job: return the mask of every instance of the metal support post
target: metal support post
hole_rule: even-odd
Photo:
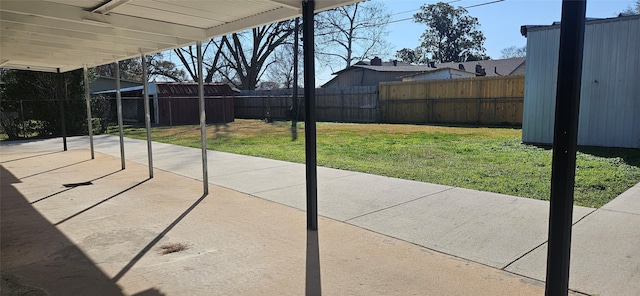
[[[86,65],[84,65],[84,80],[85,96],[87,112],[87,116],[88,130],[90,147],[91,155],[91,159],[95,159],[94,147],[93,138],[93,134],[92,115],[90,101],[90,94],[88,74],[88,70]]]
[[[153,178],[153,160],[152,151],[151,130],[149,98],[148,89],[148,67],[145,54],[141,51],[141,55],[143,70],[143,86],[144,94],[143,96],[144,102],[145,119],[147,142],[148,154],[149,178]]]
[[[292,88],[293,86],[292,97],[292,112],[291,132],[293,141],[297,140],[297,123],[299,115],[298,96],[298,67],[299,31],[299,18],[295,18],[294,45],[294,55],[293,76],[294,78]]]
[[[207,149],[206,126],[206,112],[204,96],[203,73],[202,57],[202,53],[201,42],[197,42],[196,45],[197,49],[198,77],[198,89],[199,105],[200,117],[201,135],[202,155],[203,177],[203,186],[204,194],[208,194],[209,190],[208,187],[208,170]]]
[[[307,226],[308,230],[318,230],[317,203],[317,168],[316,125],[316,109],[315,86],[314,38],[314,16],[315,0],[305,0],[303,3],[302,16],[303,14],[303,36],[304,40],[303,47],[304,71],[305,122],[305,135],[306,177],[307,217]]]
[[[546,280],[546,296],[568,295],[572,224],[572,218],[574,191],[579,111],[585,24],[586,0],[563,0],[560,37],[556,105],[553,148],[548,246]]]
[[[64,74],[61,73],[59,67],[57,70],[58,89],[57,93],[58,97],[59,110],[60,116],[60,122],[61,132],[63,140],[63,151],[67,151],[68,149],[67,145],[66,132],[65,114],[64,101],[64,97],[66,96],[65,87],[65,81]]]
[[[125,158],[124,141],[123,122],[122,105],[121,92],[120,75],[119,62],[114,62],[112,66],[114,67],[115,79],[116,96],[117,112],[117,116],[119,132],[120,151],[121,159],[121,169],[124,170],[125,168]]]

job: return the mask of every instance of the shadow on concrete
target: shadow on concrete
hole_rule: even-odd
[[[111,280],[115,283],[119,281],[143,256],[147,253],[168,233],[178,224],[194,209],[207,197],[207,194],[204,194],[197,200],[186,210],[159,234],[152,240],[141,250],[132,258],[130,262],[119,271]],[[154,294],[147,294],[150,295],[156,295]]]
[[[321,272],[320,265],[319,248],[318,231],[308,230],[307,231],[306,265],[305,290],[305,296],[317,295],[321,295]]]
[[[97,203],[82,210],[54,224],[54,226],[57,226],[65,222],[86,212],[112,199],[137,187],[150,180],[152,179],[148,178],[134,185],[115,194],[102,200]],[[71,187],[68,189],[72,189],[77,187]]]
[[[65,192],[73,189],[77,187],[78,186],[74,187],[69,187],[65,189],[51,194],[44,197],[38,199],[34,201],[30,202],[30,204],[34,204],[47,199],[49,198]],[[93,179],[86,182],[92,182],[100,179],[105,178],[112,175],[117,173],[121,171],[122,170],[118,170],[113,172],[94,179]]]
[[[165,296],[167,295],[158,290],[154,288],[152,288],[132,295],[133,296]]]
[[[22,183],[9,171],[0,165],[0,179],[2,198],[0,205],[0,221],[2,228],[0,235],[0,259],[2,263],[3,295],[19,295],[27,289],[30,293],[37,290],[43,290],[49,295],[124,295],[119,286],[115,285],[78,247],[35,209],[27,200],[12,184]],[[7,285],[3,285],[6,279],[12,281]],[[15,289],[18,291],[8,291],[4,289]]]
[[[70,164],[55,168],[40,172],[36,173],[26,176],[21,177],[21,179],[24,179],[47,173],[48,173],[61,169],[66,168],[80,164],[90,161],[92,160],[88,159],[86,160],[85,160]]]
[[[29,159],[32,158],[41,157],[47,155],[61,153],[65,152],[63,151],[58,151],[54,152],[51,152],[39,154],[29,156],[20,158],[13,159],[5,161],[1,161],[0,163],[7,163],[12,162]]]

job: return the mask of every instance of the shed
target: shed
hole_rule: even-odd
[[[157,90],[158,118],[158,123],[164,125],[199,124],[198,83],[156,83]],[[234,121],[234,94],[240,91],[227,84],[217,83],[206,83],[203,88],[204,92],[205,106],[207,117],[206,119],[207,123],[226,123]]]
[[[198,84],[193,82],[181,82],[177,83],[163,82],[148,83],[151,111],[151,122],[161,125],[199,124]],[[234,121],[234,94],[239,91],[227,84],[217,83],[208,83],[203,86],[207,123],[226,123]],[[142,104],[143,90],[141,86],[120,89],[123,100],[123,120],[129,122],[144,122],[144,114]],[[97,95],[104,95],[110,97],[115,97],[115,89],[93,93]]]
[[[640,14],[613,18],[588,20],[586,24],[582,74],[578,140],[578,145],[616,147],[640,148]],[[528,66],[526,70],[525,93],[523,120],[522,141],[528,143],[550,144],[553,140],[560,29],[559,23],[547,26],[523,26],[520,31],[527,39],[527,54]]]

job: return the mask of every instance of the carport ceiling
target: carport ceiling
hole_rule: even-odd
[[[91,67],[139,56],[141,52],[149,54],[193,44],[197,41],[204,41],[210,38],[296,17],[301,13],[302,0],[95,0],[0,0],[0,67],[41,71],[67,71],[81,68],[85,65]],[[316,12],[354,3],[362,0],[316,0]]]

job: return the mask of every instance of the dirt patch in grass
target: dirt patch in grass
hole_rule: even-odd
[[[161,255],[165,255],[169,254],[183,251],[189,249],[190,245],[183,243],[168,243],[161,246],[160,245],[159,251]]]

